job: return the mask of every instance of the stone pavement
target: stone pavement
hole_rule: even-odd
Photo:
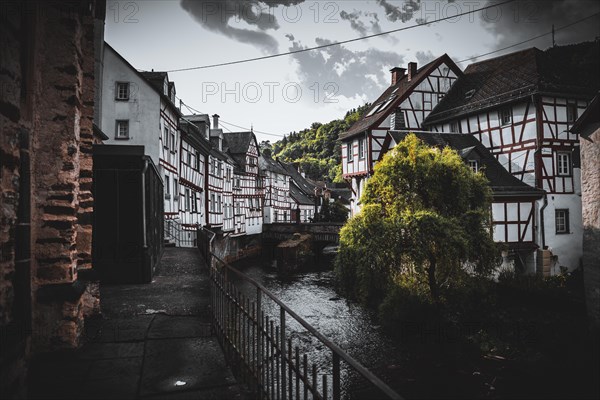
[[[209,282],[207,269],[197,249],[166,248],[159,273],[151,284],[105,286],[101,288],[102,317],[86,321],[85,344],[78,350],[48,353],[36,357],[31,363],[28,389],[31,398],[205,399],[242,399],[250,397],[236,382],[225,362],[223,354],[215,337],[211,333],[209,301]]]

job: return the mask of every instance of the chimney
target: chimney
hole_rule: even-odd
[[[215,114],[211,117],[213,117],[213,129],[218,129],[219,127],[219,117],[221,117],[217,114]]]
[[[416,74],[417,68],[417,63],[415,62],[409,62],[408,65],[408,81],[411,81],[412,77],[413,79]]]
[[[405,74],[406,70],[407,69],[399,67],[395,67],[390,70],[391,74],[391,82],[392,86],[396,84],[399,80],[400,81]]]

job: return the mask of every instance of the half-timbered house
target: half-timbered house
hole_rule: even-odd
[[[197,229],[202,226],[206,225],[205,212],[205,175],[207,158],[210,152],[210,145],[206,138],[205,125],[194,123],[193,116],[190,116],[191,120],[184,116],[180,120],[181,142],[181,155],[179,173],[179,196],[181,231],[179,242],[181,246],[195,246]]]
[[[535,267],[534,251],[537,247],[536,240],[536,202],[543,197],[544,191],[530,186],[508,172],[492,154],[487,148],[471,135],[458,135],[451,133],[421,132],[414,134],[428,145],[442,148],[449,147],[457,151],[467,165],[476,173],[481,171],[488,178],[493,194],[492,211],[493,237],[495,241],[506,243],[512,255],[510,260],[521,272]],[[406,137],[409,131],[390,131],[388,136],[384,142],[381,157]]]
[[[539,222],[536,241],[540,248],[537,267],[539,272],[558,273],[561,267],[572,269],[579,267],[582,253],[581,195],[578,134],[569,130],[599,88],[599,42],[590,42],[541,50],[532,48],[469,65],[456,83],[436,108],[429,114],[424,123],[431,131],[471,134],[484,144],[509,172],[527,184],[546,191],[546,195],[536,203]]]
[[[284,163],[280,161],[280,165],[284,168],[290,177],[290,194],[292,214],[292,222],[300,222],[304,223],[311,222],[314,217],[320,210],[321,200],[321,196],[317,195],[317,186],[309,181],[298,169],[294,164],[288,163]]]
[[[263,224],[283,223],[291,221],[291,201],[289,192],[290,188],[290,176],[280,163],[265,154],[259,155],[259,168],[264,178],[264,186],[265,194],[263,212]]]
[[[351,212],[355,215],[360,209],[359,200],[364,188],[366,181],[373,171],[374,166],[379,158],[383,143],[390,129],[421,129],[422,122],[448,91],[457,78],[461,75],[461,71],[449,57],[445,54],[418,69],[416,63],[412,62],[408,64],[408,69],[396,67],[391,70],[391,85],[372,105],[366,112],[364,116],[340,136],[342,151],[342,161],[343,177],[350,183],[353,193],[351,201]]]
[[[235,218],[234,223],[234,235],[241,235],[245,234],[250,235],[261,233],[263,220],[262,206],[264,201],[264,194],[262,182],[259,172],[258,158],[260,154],[257,140],[253,132],[236,132],[232,133],[224,133],[224,138],[227,151],[236,162],[236,166],[234,169],[233,194],[234,214]]]
[[[219,116],[215,114],[213,117],[213,123],[212,127],[209,131],[210,137],[211,149],[208,157],[206,195],[207,214],[208,218],[207,222],[207,226],[212,229],[219,229],[225,233],[230,233],[234,231],[233,187],[233,169],[236,162],[224,152],[224,143],[223,131],[219,127]]]

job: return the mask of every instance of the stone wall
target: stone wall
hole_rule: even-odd
[[[581,138],[581,154],[582,208],[584,233],[583,242],[583,253],[584,279],[586,294],[586,301],[592,327],[596,332],[600,331],[600,129],[594,132],[588,139]]]
[[[43,351],[77,346],[82,332],[84,312],[92,313],[98,309],[98,299],[94,296],[95,288],[78,279],[78,271],[91,268],[91,247],[93,200],[91,189],[92,169],[91,146],[97,139],[93,132],[94,85],[94,12],[105,8],[104,0],[75,0],[71,1],[53,1],[3,2],[0,11],[0,90],[0,124],[2,133],[0,143],[0,324],[2,338],[2,380],[0,386],[2,398],[20,396],[26,360],[31,351]]]

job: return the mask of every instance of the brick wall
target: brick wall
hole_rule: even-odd
[[[599,167],[600,163],[600,130],[596,130],[588,139],[581,138],[581,152],[582,208],[584,233],[583,242],[583,253],[584,279],[586,294],[586,301],[592,327],[596,332],[600,331],[600,171]]]

